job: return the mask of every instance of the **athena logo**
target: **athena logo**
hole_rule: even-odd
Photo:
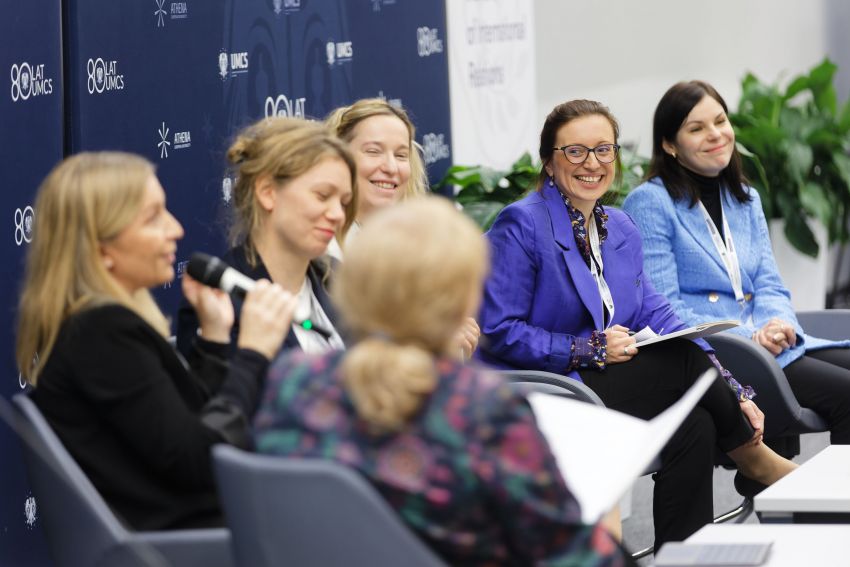
[[[264,114],[266,118],[274,116],[293,117],[304,118],[305,114],[306,98],[304,97],[293,99],[288,99],[285,95],[281,94],[275,98],[267,96],[264,107]]]
[[[161,140],[157,143],[157,146],[160,150],[160,159],[168,158],[168,147],[170,147],[171,143],[168,139],[169,129],[162,121],[161,127],[157,130]]]
[[[15,211],[14,217],[15,223],[15,241],[18,246],[21,246],[24,242],[31,243],[34,218],[34,209],[30,206],[26,206],[23,210],[18,207]]]
[[[417,52],[420,57],[426,57],[436,53],[441,53],[444,51],[443,40],[439,38],[439,32],[437,28],[419,27],[417,30]]]
[[[11,87],[11,97],[14,102],[26,100],[32,97],[51,94],[53,91],[52,78],[45,78],[45,64],[33,65],[25,62],[20,64],[13,64],[10,71]]]
[[[165,27],[165,19],[166,11],[164,10],[164,6],[165,0],[154,0],[157,6],[157,10],[153,13],[157,18],[157,27]]]
[[[37,506],[36,499],[32,496],[28,496],[25,501],[24,507],[25,519],[26,524],[28,529],[32,529],[34,525],[37,520]]]

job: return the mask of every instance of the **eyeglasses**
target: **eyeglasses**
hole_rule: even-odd
[[[591,152],[594,154],[598,162],[607,164],[613,162],[616,158],[621,145],[615,144],[602,144],[594,148],[576,144],[553,148],[553,149],[562,151],[568,161],[574,164],[580,164],[584,163]]]

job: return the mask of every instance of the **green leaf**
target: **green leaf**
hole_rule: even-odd
[[[841,134],[846,135],[850,130],[850,98],[848,98],[843,107],[838,118],[838,129]]]
[[[785,220],[784,234],[790,243],[797,249],[803,253],[813,257],[817,257],[819,250],[819,246],[815,238],[813,233],[805,220],[805,216],[799,211],[794,211],[791,215],[786,215]]]
[[[850,196],[850,157],[840,151],[832,153],[832,160],[843,182],[845,193],[846,195]]]
[[[533,167],[532,158],[529,152],[525,152],[511,167],[512,170],[516,170],[523,167]]]
[[[785,169],[794,180],[801,184],[803,179],[807,177],[812,166],[813,160],[813,154],[811,146],[795,140],[786,140],[784,147],[787,158],[785,165]]]
[[[492,224],[498,214],[506,205],[502,203],[494,202],[477,202],[468,204],[463,207],[463,212],[471,218],[483,230],[487,230]]]
[[[803,184],[800,194],[800,199],[804,209],[812,215],[821,220],[824,226],[828,226],[832,220],[833,216],[833,208],[823,186],[814,182],[808,181]]]
[[[783,95],[784,100],[788,101],[801,92],[809,88],[809,80],[808,76],[802,75],[794,79],[789,85],[784,96]]]

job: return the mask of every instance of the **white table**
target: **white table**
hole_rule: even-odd
[[[842,445],[830,445],[791,473],[766,489],[754,498],[754,507],[762,522],[837,523],[850,523],[850,446]]]
[[[850,564],[850,526],[841,525],[743,524],[709,524],[687,539],[687,543],[751,543],[774,542],[764,567],[842,567]]]

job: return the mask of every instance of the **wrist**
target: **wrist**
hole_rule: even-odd
[[[212,326],[202,326],[197,329],[197,334],[205,340],[210,342],[226,344],[230,342],[230,336],[229,329],[223,329]]]

